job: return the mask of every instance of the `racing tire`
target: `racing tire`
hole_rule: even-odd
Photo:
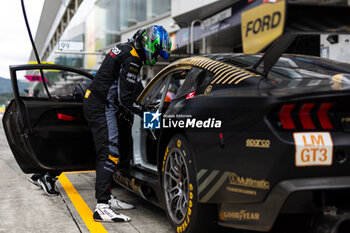
[[[197,186],[195,169],[189,143],[187,139],[179,133],[178,135],[173,136],[165,150],[162,167],[162,186],[165,203],[165,208],[167,216],[171,224],[177,233],[186,233],[209,232],[211,222],[208,213],[209,206],[199,203],[197,199]]]

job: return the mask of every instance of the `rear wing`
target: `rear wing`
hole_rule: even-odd
[[[255,72],[258,66],[263,63],[264,67],[262,75],[266,76],[272,67],[283,53],[298,35],[309,34],[336,33],[350,34],[350,7],[347,0],[331,0],[327,1],[319,0],[262,0],[262,3],[255,7],[241,13],[241,33],[243,52],[247,54],[254,54],[260,52],[271,44],[262,57],[251,69]]]

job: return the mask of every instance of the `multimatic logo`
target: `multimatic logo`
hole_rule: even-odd
[[[161,112],[160,114],[158,110],[157,112],[144,112],[143,118],[144,122],[144,129],[160,129],[161,127]]]

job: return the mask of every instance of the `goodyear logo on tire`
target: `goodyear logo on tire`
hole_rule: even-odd
[[[242,13],[241,18],[241,22],[243,50],[245,54],[254,54],[259,52],[263,49],[273,41],[282,35],[284,29],[285,19],[285,15],[286,5],[284,0],[282,0],[275,3],[266,3],[246,11]]]

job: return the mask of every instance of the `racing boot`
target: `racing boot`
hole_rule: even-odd
[[[99,203],[96,206],[95,213],[94,211],[93,217],[95,221],[102,222],[127,222],[131,221],[131,218],[118,212],[111,208],[109,204]]]
[[[55,196],[59,195],[59,193],[56,189],[56,187],[55,183],[57,179],[57,178],[52,176],[48,174],[45,174],[45,175],[41,177],[38,181],[38,182],[48,196]]]
[[[41,190],[41,186],[38,181],[43,175],[44,174],[36,173],[32,175],[28,180],[31,184],[33,184],[35,188],[40,188]]]
[[[111,197],[108,201],[108,203],[112,209],[117,210],[127,210],[135,208],[134,205],[123,202],[117,199],[112,195],[110,195]]]

